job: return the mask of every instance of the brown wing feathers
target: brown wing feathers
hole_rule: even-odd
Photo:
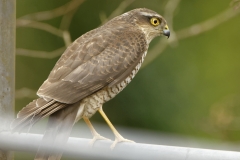
[[[65,60],[59,60],[56,65],[58,68],[55,67],[47,79],[40,88],[37,94],[42,97],[46,97],[63,103],[71,104],[79,101],[82,99],[107,86],[114,81],[114,84],[121,82],[124,79],[130,74],[132,70],[138,63],[146,49],[146,42],[144,35],[139,34],[139,32],[135,32],[131,31],[131,28],[127,28],[126,31],[127,36],[122,34],[115,26],[114,31],[110,29],[103,32],[107,38],[103,38],[103,36],[97,35],[93,37],[91,42],[89,39],[86,43],[79,44],[78,50],[73,52],[70,48],[63,54],[69,54],[68,51],[72,53],[68,59],[65,55],[62,56]],[[132,39],[138,39],[138,42],[132,43],[129,41]],[[62,76],[55,76],[60,75]]]
[[[33,101],[19,112],[18,117],[13,124],[14,128],[17,128],[33,124],[37,121],[37,118],[41,118],[47,116],[64,107],[68,104],[72,104],[77,102],[89,95],[109,85],[112,86],[120,82],[126,78],[139,61],[143,54],[146,50],[145,46],[146,41],[143,35],[131,31],[125,33],[129,36],[127,39],[119,41],[125,35],[121,35],[117,29],[114,34],[111,30],[107,30],[104,34],[111,34],[105,39],[99,35],[93,36],[94,30],[88,33],[90,37],[94,37],[90,42],[91,38],[87,39],[85,43],[79,41],[82,37],[76,40],[65,52],[59,60],[50,74],[48,78],[39,89],[38,94],[41,97],[45,97]],[[138,39],[138,43],[130,43],[130,39]],[[51,101],[46,101],[45,99],[52,99]],[[31,123],[29,124],[29,119]]]
[[[131,72],[133,68],[137,65],[143,54],[147,50],[146,40],[141,32],[136,32],[132,30],[132,26],[125,25],[125,31],[123,35],[123,27],[119,26],[115,26],[115,28],[105,28],[104,30],[100,31],[103,27],[91,31],[77,39],[64,53],[58,61],[47,79],[40,88],[37,94],[42,97],[30,103],[20,111],[16,119],[12,125],[13,131],[21,131],[23,128],[30,127],[40,119],[50,115],[65,107],[75,103],[101,89],[107,86],[112,86],[124,80]],[[134,41],[135,38],[138,41]]]

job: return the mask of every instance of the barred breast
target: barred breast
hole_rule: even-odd
[[[128,77],[120,83],[112,87],[107,87],[99,91],[92,95],[85,98],[81,101],[80,105],[84,106],[83,116],[82,114],[82,116],[90,118],[104,103],[112,99],[113,98],[127,86],[132,80],[136,74],[139,70],[142,64],[147,53],[147,50],[143,55],[136,67],[134,69]]]

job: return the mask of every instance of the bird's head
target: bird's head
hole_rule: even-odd
[[[128,21],[129,22],[135,25],[141,30],[144,32],[149,43],[154,37],[159,36],[163,35],[168,37],[169,39],[170,35],[170,31],[169,29],[166,21],[162,16],[155,12],[151,10],[145,8],[141,8],[139,9],[135,9],[128,12],[124,14],[124,15]]]

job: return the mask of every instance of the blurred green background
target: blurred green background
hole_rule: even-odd
[[[168,39],[163,37],[157,38],[151,43],[150,50],[157,46],[160,54],[150,63],[146,64],[139,72],[129,86],[125,89],[115,98],[104,105],[104,110],[114,125],[118,125],[152,130],[220,141],[238,143],[240,142],[240,64],[240,33],[240,14],[227,18],[221,13],[229,9],[234,12],[239,12],[238,6],[239,0],[232,4],[230,0],[219,1],[219,0],[204,1],[192,0],[181,0],[179,4],[171,3],[177,7],[169,8],[175,10],[170,11],[166,8],[170,0],[136,0],[128,3],[127,7],[123,7],[123,12],[136,8],[145,7],[153,10],[164,16],[166,12],[173,12],[171,31],[181,34],[179,31],[194,25],[213,18],[216,16],[220,16],[217,20],[209,23],[198,30],[206,29],[210,25],[216,25],[217,26],[207,31],[203,31],[195,36],[188,36],[191,32],[181,35],[186,37],[180,38],[172,36]],[[19,90],[25,88],[36,91],[47,77],[59,57],[49,58],[43,58],[33,57],[39,53],[32,52],[31,56],[20,55],[18,48],[40,51],[45,51],[49,52],[65,46],[63,38],[52,34],[43,30],[32,27],[17,27],[17,36],[16,45],[17,49],[16,66],[16,113],[33,99],[35,95],[31,92],[25,96]],[[73,18],[68,29],[71,37],[72,41],[86,32],[99,26],[104,18],[109,16],[124,2],[120,0],[85,0],[75,11]],[[62,6],[70,2],[69,0],[22,0],[17,2],[17,19],[29,19],[25,15],[43,11],[48,11]],[[63,15],[47,20],[38,21],[60,29]],[[105,123],[98,113],[91,118],[93,122]],[[166,48],[162,50],[159,41],[165,41]],[[148,54],[159,54],[154,51]],[[225,22],[219,24],[223,19]]]

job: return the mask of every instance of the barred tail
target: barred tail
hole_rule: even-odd
[[[51,148],[55,146],[63,146],[67,141],[70,134],[78,113],[79,106],[79,102],[72,104],[67,104],[58,102],[54,100],[50,100],[48,101],[42,98],[39,98],[30,103],[19,112],[16,118],[11,125],[12,132],[21,132],[23,129],[28,127],[30,130],[31,126],[41,119],[47,116],[49,116],[48,124],[41,143],[38,150],[36,154],[35,160],[61,160],[62,152],[55,152],[47,150],[45,146],[51,146]],[[79,112],[83,112],[83,108],[82,110]]]
[[[36,122],[45,117],[50,115],[58,110],[59,110],[65,107],[68,104],[61,103],[54,100],[51,100],[47,101],[42,98],[38,98],[30,103],[25,107],[17,114],[17,118],[12,122],[11,127],[12,132],[21,132],[24,128],[28,128],[30,129]]]

